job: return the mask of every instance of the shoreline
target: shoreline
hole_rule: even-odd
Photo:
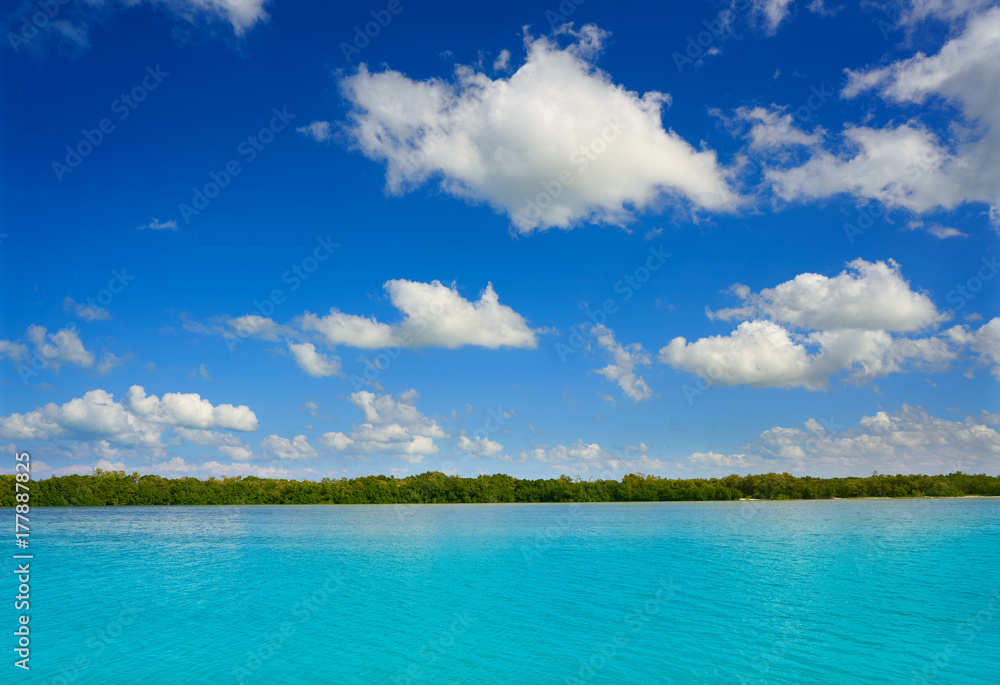
[[[384,503],[245,503],[189,504],[117,504],[95,505],[34,505],[38,509],[116,509],[137,507],[160,508],[195,507],[350,507],[435,506],[494,506],[557,505],[630,505],[653,504],[725,504],[745,502],[787,503],[794,502],[808,502],[894,500],[951,500],[974,499],[1000,499],[999,495],[960,495],[952,496],[858,497],[841,498],[837,497],[823,498],[788,498],[780,499],[742,498],[730,500],[652,500],[618,501],[486,502],[406,502]],[[1,511],[13,507],[0,507]]]

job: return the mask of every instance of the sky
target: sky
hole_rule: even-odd
[[[553,2],[460,3],[402,0],[320,3],[273,0],[27,0],[9,3],[0,71],[0,284],[0,447],[11,473],[16,451],[31,452],[36,478],[109,469],[176,477],[249,476],[312,480],[434,471],[470,476],[620,478],[630,472],[682,478],[773,472],[829,477],[886,473],[1000,473],[1000,254],[1000,4],[975,0],[908,0],[903,3],[749,0],[661,3]]]

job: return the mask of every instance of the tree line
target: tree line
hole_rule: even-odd
[[[653,501],[720,501],[746,498],[770,500],[875,497],[956,497],[970,495],[1000,495],[1000,476],[974,475],[957,472],[945,475],[883,475],[876,473],[867,477],[816,478],[774,473],[706,479],[673,479],[633,473],[619,480],[583,480],[566,476],[550,479],[520,479],[500,474],[468,478],[433,472],[399,478],[383,475],[313,481],[303,481],[250,477],[173,478],[96,469],[94,475],[65,475],[30,482],[30,504],[36,506],[180,505],[461,503],[618,502]],[[15,507],[15,475],[0,475],[0,507]]]

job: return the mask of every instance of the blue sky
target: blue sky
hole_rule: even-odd
[[[465,475],[620,477],[634,471],[678,478],[773,471],[818,475],[999,470],[1000,313],[997,282],[1000,217],[1000,10],[994,1],[918,2],[832,6],[783,0],[663,4],[577,3],[300,3],[276,0],[59,1],[12,5],[3,57],[0,354],[0,447],[33,452],[38,475],[91,472],[94,466],[175,476],[257,475],[300,479],[440,470]]]

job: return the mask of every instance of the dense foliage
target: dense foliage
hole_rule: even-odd
[[[988,495],[1000,496],[1000,476],[971,475],[958,472],[942,476],[874,474],[868,477],[824,478],[802,477],[775,473],[707,479],[670,479],[631,473],[620,480],[581,481],[564,476],[554,479],[526,480],[504,475],[482,475],[474,479],[429,472],[403,478],[372,476],[318,482],[236,477],[202,480],[190,477],[175,479],[97,469],[94,475],[55,476],[30,483],[30,505],[44,506],[260,504],[354,504],[421,503],[690,501],[756,499],[802,499],[868,497],[898,497]],[[0,506],[15,506],[14,475],[0,475]]]

